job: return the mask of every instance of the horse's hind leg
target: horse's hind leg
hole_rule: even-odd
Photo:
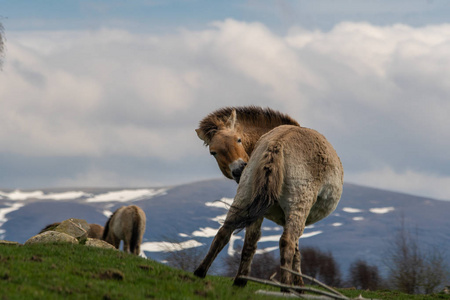
[[[223,248],[229,241],[232,233],[234,231],[234,227],[223,225],[219,230],[216,235],[205,258],[203,260],[198,268],[194,271],[194,275],[203,278],[206,276],[208,270],[215,259],[220,252]]]
[[[131,240],[130,234],[125,234],[125,236],[123,242],[123,251],[127,253],[130,253],[130,238]]]
[[[241,259],[239,269],[236,276],[234,280],[234,285],[239,286],[246,286],[247,280],[239,278],[241,276],[249,276],[251,269],[251,263],[257,247],[257,243],[260,238],[261,234],[261,225],[263,221],[263,218],[260,218],[252,224],[246,228],[245,238],[244,245],[241,255]]]
[[[292,270],[296,272],[301,273],[301,254],[299,250],[299,243],[297,242],[296,244],[294,257],[293,259]],[[293,284],[297,286],[302,285],[303,285],[302,277],[298,275],[293,275]]]
[[[284,231],[280,239],[280,253],[281,267],[282,267],[296,271],[299,271],[300,267],[300,253],[298,247],[298,241],[304,229],[304,221],[300,214],[296,213],[297,214],[289,214],[286,218],[286,223],[284,227]],[[298,285],[303,285],[303,281],[301,277],[297,276],[293,277],[291,273],[282,269],[281,272],[281,282],[287,284],[294,283]]]

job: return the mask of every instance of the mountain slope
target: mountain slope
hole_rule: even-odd
[[[0,239],[24,242],[47,224],[73,217],[85,219],[90,223],[105,224],[108,215],[120,206],[132,203],[141,207],[147,213],[147,224],[142,247],[147,257],[160,261],[164,260],[170,250],[193,247],[206,251],[227,211],[227,203],[231,203],[237,187],[234,182],[224,179],[216,179],[171,187],[154,189],[51,189],[39,191],[0,191]],[[304,234],[300,240],[301,247],[310,246],[317,247],[324,251],[331,251],[345,273],[350,263],[359,258],[376,265],[383,271],[383,256],[402,221],[412,229],[417,230],[420,242],[426,245],[438,246],[442,249],[450,249],[450,220],[447,216],[450,209],[450,202],[430,199],[349,184],[345,184],[341,200],[335,212],[327,218],[305,229]],[[263,225],[262,238],[258,245],[259,250],[273,251],[278,255],[278,240],[283,229],[270,221],[266,220]],[[220,258],[232,254],[243,242],[243,232],[232,237],[229,245],[222,252],[215,265],[220,267]]]

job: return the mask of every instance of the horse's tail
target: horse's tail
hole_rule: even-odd
[[[104,227],[104,230],[102,236],[102,240],[103,240],[107,241],[106,240],[108,236],[110,228],[110,223],[112,218],[114,214],[108,219],[108,220]]]
[[[232,224],[238,229],[242,229],[264,216],[268,210],[280,197],[283,185],[285,169],[284,162],[283,145],[278,141],[270,141],[259,162],[252,180],[252,202],[245,208],[244,213],[240,212],[238,214],[242,217],[238,217],[236,223]]]
[[[139,255],[139,253],[135,253],[135,249],[139,249],[140,243],[141,229],[141,225],[142,221],[143,221],[139,212],[139,208],[135,206],[134,209],[134,215],[132,225],[132,233],[130,243],[130,252]]]

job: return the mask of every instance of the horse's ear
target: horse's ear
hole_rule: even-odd
[[[199,138],[207,145],[209,144],[209,140],[202,129],[201,130],[200,128],[195,130]]]
[[[229,118],[225,124],[225,127],[229,129],[234,130],[234,129],[236,122],[236,111],[237,110],[233,109]]]

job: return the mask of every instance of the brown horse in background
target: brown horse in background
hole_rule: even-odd
[[[305,227],[322,219],[334,211],[340,199],[343,186],[343,169],[340,159],[331,145],[323,136],[314,130],[302,127],[290,117],[270,109],[252,107],[224,108],[211,113],[200,122],[200,126],[196,131],[198,136],[209,146],[210,154],[214,156],[223,174],[239,183],[236,195],[223,224],[216,235],[206,256],[194,274],[204,278],[210,266],[219,253],[228,242],[233,232],[237,229],[246,228],[244,246],[242,250],[240,266],[234,281],[235,285],[244,286],[247,281],[239,277],[249,275],[251,264],[261,232],[261,227],[264,216],[285,228],[279,242],[280,250],[280,263],[282,267],[300,272],[299,239]],[[303,281],[300,276],[292,276],[290,272],[281,269],[281,283],[302,285]]]
[[[146,222],[146,216],[144,211],[136,205],[122,206],[114,212],[108,220],[105,226],[102,239],[114,246],[115,248],[119,249],[120,241],[123,240],[123,251],[137,255],[140,255],[140,248],[145,230]]]
[[[101,239],[103,235],[103,231],[104,229],[102,225],[92,223],[88,225],[90,228],[87,233],[87,237],[90,238]],[[39,233],[40,234],[44,232],[49,231],[54,229],[62,223],[60,222],[55,222],[44,227]]]

